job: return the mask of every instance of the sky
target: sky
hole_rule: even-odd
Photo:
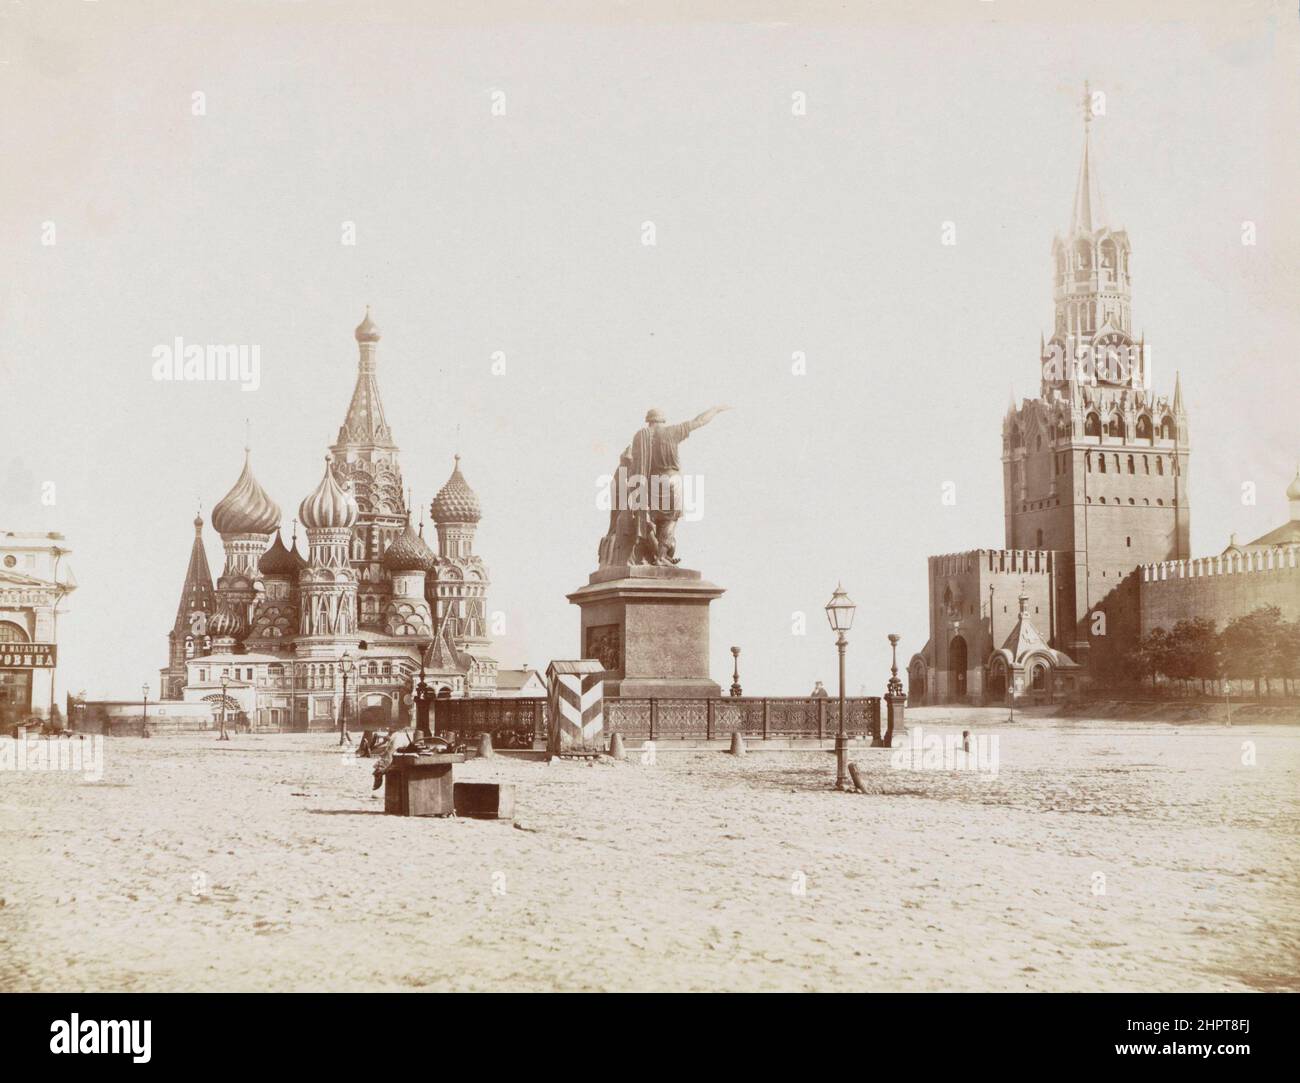
[[[889,674],[888,632],[901,633],[900,665],[926,641],[926,556],[1003,544],[1000,432],[1008,400],[1036,395],[1038,336],[1051,327],[1050,240],[1067,226],[1082,142],[1082,84],[1106,95],[1092,141],[1110,224],[1131,236],[1134,321],[1152,348],[1156,392],[1169,394],[1179,370],[1190,417],[1192,550],[1207,555],[1280,524],[1300,448],[1295,414],[1300,287],[1298,30],[1295,4],[954,2],[929,5],[659,4],[557,4],[542,18],[504,4],[152,3],[67,1],[0,8],[0,237],[7,264],[0,282],[0,529],[63,532],[79,584],[60,619],[60,689],[127,697],[158,681],[201,500],[205,516],[239,476],[248,421],[255,474],[289,520],[318,480],[357,374],[353,330],[368,303],[381,332],[378,379],[406,481],[425,510],[459,454],[484,509],[476,543],[492,577],[487,609],[505,620],[496,653],[505,666],[577,656],[579,613],[564,597],[588,580],[608,515],[597,506],[600,484],[651,406],[678,422],[719,403],[733,407],[682,444],[682,470],[702,480],[701,517],[678,528],[682,562],[727,591],[712,607],[711,675],[726,687],[736,644],[746,694],[804,694],[818,678],[834,691],[837,653],[822,610],[839,581],[859,606],[848,653],[848,693],[880,693]],[[259,347],[260,387],[154,380],[153,349],[175,340]],[[223,557],[210,527],[206,547],[215,575]]]

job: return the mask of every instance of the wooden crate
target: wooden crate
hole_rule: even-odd
[[[515,808],[515,786],[510,783],[483,783],[459,782],[454,784],[454,800],[456,815],[464,817],[513,820]]]
[[[430,754],[415,756],[394,755],[392,766],[385,776],[385,814],[415,816],[447,816],[455,811],[453,764],[466,760],[464,754]]]

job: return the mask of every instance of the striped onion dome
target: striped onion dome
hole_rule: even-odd
[[[211,519],[213,527],[220,535],[267,534],[279,527],[281,511],[256,480],[251,471],[248,448],[246,449],[245,462],[241,474],[233,487],[212,510]]]
[[[435,566],[436,556],[427,544],[413,529],[408,516],[405,530],[388,547],[383,558],[384,568],[392,572],[413,571],[421,570],[428,571]]]
[[[481,507],[477,495],[468,485],[459,468],[460,457],[457,453],[455,457],[455,466],[451,476],[435,497],[431,505],[431,515],[435,523],[477,523],[481,517]]]
[[[220,609],[207,620],[207,633],[214,637],[238,636],[243,631],[243,621],[238,613],[225,609]]]
[[[331,457],[327,456],[322,480],[313,493],[303,500],[299,508],[299,519],[306,528],[341,528],[354,526],[358,517],[358,508],[352,496],[339,486],[333,475],[331,467]]]
[[[1286,491],[1286,496],[1290,501],[1300,500],[1300,467],[1298,465],[1296,475]]]

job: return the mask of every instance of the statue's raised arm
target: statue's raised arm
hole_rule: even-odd
[[[611,517],[609,531],[602,541],[599,554],[602,567],[625,563],[632,564],[674,565],[678,563],[675,542],[676,523],[684,514],[686,497],[681,474],[678,449],[682,440],[730,407],[718,404],[690,420],[669,425],[663,412],[655,408],[647,412],[644,427],[635,434],[611,483]]]
[[[692,431],[699,428],[708,423],[720,413],[732,408],[727,405],[717,405],[703,412],[689,422],[686,423]]]

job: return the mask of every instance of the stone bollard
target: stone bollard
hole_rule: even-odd
[[[858,793],[866,793],[867,791],[862,779],[858,766],[854,763],[848,764],[848,770],[854,786]]]
[[[730,754],[738,756],[746,754],[746,748],[743,735],[738,731],[733,731],[731,738]]]
[[[492,742],[491,734],[487,732],[480,733],[478,745],[478,756],[484,758],[492,758],[494,755],[494,750]]]
[[[611,736],[608,753],[609,757],[618,761],[623,761],[625,758],[625,749],[622,734],[616,732]]]

